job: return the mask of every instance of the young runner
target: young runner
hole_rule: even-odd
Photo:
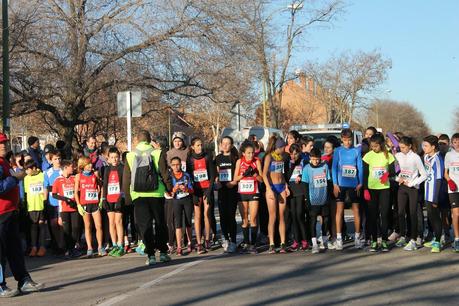
[[[285,152],[289,154],[290,154],[290,147],[292,144],[299,143],[301,139],[301,136],[298,131],[294,130],[291,130],[287,135],[287,144],[285,148]]]
[[[317,240],[317,234],[316,229],[317,221],[317,217],[321,215],[322,221],[322,241],[325,246],[327,244],[329,211],[330,211],[328,203],[328,194],[329,186],[331,183],[331,178],[328,166],[324,163],[321,163],[321,151],[317,148],[313,148],[310,153],[310,163],[303,168],[302,180],[306,185],[306,199],[309,210],[309,214],[310,218],[309,222],[312,239],[312,253],[319,253],[319,246]]]
[[[354,240],[355,248],[361,248],[360,231],[359,196],[362,188],[363,180],[362,158],[359,149],[353,147],[353,132],[349,129],[343,129],[341,133],[341,139],[343,146],[336,148],[333,155],[332,174],[334,188],[333,192],[336,199],[336,214],[335,218],[336,226],[336,250],[343,250],[342,230],[344,209],[344,202],[349,200],[352,204],[352,209],[354,217],[354,223],[356,231]]]
[[[218,202],[220,214],[220,220],[221,228],[224,239],[223,247],[225,252],[234,253],[237,247],[236,242],[237,225],[236,220],[236,213],[238,201],[237,184],[234,180],[236,163],[238,159],[238,153],[236,148],[234,148],[232,137],[226,136],[221,139],[220,144],[221,153],[215,157],[215,161],[218,175],[216,178],[218,189]]]
[[[115,257],[120,257],[125,254],[124,245],[124,233],[122,209],[124,204],[124,195],[121,191],[123,172],[124,167],[120,162],[120,153],[116,147],[110,147],[108,150],[108,166],[105,166],[102,171],[103,175],[102,199],[103,205],[108,215],[110,236],[113,244],[113,248],[108,255]]]
[[[172,157],[170,161],[171,173],[171,179],[173,187],[172,194],[173,202],[175,226],[177,246],[176,252],[177,256],[183,256],[182,245],[183,235],[182,226],[182,220],[185,219],[185,226],[188,243],[188,254],[192,253],[192,224],[193,202],[192,198],[193,190],[193,183],[189,174],[182,171],[182,160],[178,157]]]
[[[73,161],[65,160],[61,162],[62,168],[62,175],[57,178],[53,185],[52,192],[52,196],[59,201],[59,223],[63,228],[65,244],[66,244],[66,256],[73,258],[81,256],[81,252],[76,244],[79,242],[81,233],[80,230],[80,216],[77,210],[77,206],[75,201],[74,192],[75,180],[73,175],[74,169]]]
[[[366,154],[363,158],[364,166],[364,174],[363,178],[365,191],[365,200],[369,201],[368,207],[369,211],[369,222],[371,238],[371,242],[370,251],[375,253],[378,249],[378,245],[377,241],[378,235],[378,222],[380,225],[380,230],[382,238],[380,247],[383,252],[390,251],[387,243],[388,235],[388,221],[390,209],[390,188],[389,177],[395,175],[394,163],[395,159],[393,155],[387,151],[383,134],[377,133],[370,138],[370,145],[371,151]]]
[[[40,257],[44,256],[46,253],[45,243],[47,226],[45,217],[44,194],[44,175],[38,168],[37,164],[33,160],[29,160],[24,166],[27,175],[24,179],[24,188],[26,196],[28,212],[31,222],[31,234],[30,232],[31,240],[31,249],[29,254],[30,258],[36,256]]]
[[[425,183],[424,198],[427,209],[428,219],[432,227],[434,234],[434,239],[431,241],[424,244],[425,247],[431,247],[431,253],[439,253],[441,250],[441,243],[440,243],[442,231],[441,219],[439,206],[438,204],[442,179],[444,174],[444,161],[441,157],[438,151],[438,136],[430,135],[423,139],[422,147],[424,152],[424,164],[427,174],[427,179]]]
[[[303,251],[309,248],[307,240],[305,217],[305,207],[306,185],[301,179],[305,165],[304,160],[301,159],[301,147],[295,143],[290,146],[289,150],[291,159],[290,158],[289,166],[286,172],[286,177],[289,181],[290,195],[288,199],[289,203],[289,208],[291,212],[294,241],[290,248],[291,250],[296,251],[300,248],[299,242]]]
[[[285,150],[286,144],[284,140],[274,135],[270,137],[264,161],[263,174],[263,178],[266,188],[266,198],[269,214],[269,222],[268,229],[270,246],[269,251],[270,255],[275,253],[274,229],[277,216],[279,221],[279,231],[281,243],[280,246],[280,253],[286,253],[286,227],[285,222],[286,200],[290,193],[284,175],[284,167],[285,161],[282,155]]]
[[[301,146],[302,154],[301,158],[306,162],[304,163],[309,163],[309,154],[312,149],[314,145],[314,141],[311,137],[307,136],[302,136],[300,142],[299,142]]]
[[[85,213],[83,217],[85,231],[85,235],[87,246],[87,257],[93,257],[94,253],[92,241],[92,221],[93,219],[96,230],[96,238],[98,246],[98,256],[107,256],[105,248],[102,247],[103,241],[102,221],[99,206],[99,199],[100,189],[97,177],[93,170],[93,166],[89,157],[81,157],[78,161],[78,172],[75,177],[75,181],[74,194],[77,205],[81,205]]]
[[[454,232],[455,237],[453,247],[455,252],[459,252],[459,188],[458,190],[459,182],[459,133],[455,133],[451,138],[452,146],[452,150],[446,153],[445,162],[445,178],[448,184],[448,190],[451,209],[452,220]]]
[[[234,182],[238,182],[238,191],[242,205],[242,225],[243,239],[242,251],[245,252],[256,253],[256,248],[255,248],[258,231],[258,225],[257,220],[260,195],[259,190],[259,184],[262,180],[261,174],[261,163],[259,159],[254,156],[255,149],[252,142],[246,141],[241,145],[240,152],[241,158],[236,162]],[[251,231],[250,240],[249,239],[249,226]]]
[[[212,184],[215,179],[215,166],[209,155],[203,151],[203,142],[199,137],[195,137],[191,141],[190,153],[187,162],[187,171],[193,179],[194,185],[194,195],[193,199],[194,203],[195,223],[195,228],[197,243],[197,250],[199,254],[205,253],[206,249],[210,249],[211,245],[211,221],[210,210],[214,208],[211,202]],[[203,249],[201,241],[201,224],[202,208],[204,211],[205,237],[205,249]]]
[[[400,170],[395,180],[398,184],[400,186],[398,190],[398,214],[399,220],[400,238],[396,244],[399,247],[404,247],[405,250],[412,251],[417,249],[416,242],[419,234],[417,222],[418,214],[418,199],[419,185],[427,179],[427,175],[421,159],[417,154],[413,152],[413,140],[409,137],[404,136],[399,140],[400,152],[396,153],[395,157],[399,164]],[[407,209],[408,207],[410,222],[410,228],[411,240],[406,244],[406,219],[405,215],[408,215]]]

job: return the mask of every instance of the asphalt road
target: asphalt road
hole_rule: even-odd
[[[427,248],[410,253],[396,248],[390,252],[374,254],[364,250],[354,250],[349,243],[344,251],[329,251],[319,254],[301,252],[270,255],[265,252],[257,255],[224,255],[220,249],[201,256],[193,255],[174,258],[172,262],[149,267],[144,265],[145,258],[133,253],[120,258],[105,258],[65,261],[48,258],[28,259],[28,266],[34,279],[46,283],[46,289],[42,292],[0,301],[2,305],[188,305],[253,305],[258,304],[307,305],[383,305],[390,304],[435,305],[442,304],[459,305],[459,255],[448,249],[439,254],[431,254]],[[7,282],[14,287],[15,281],[10,276]]]

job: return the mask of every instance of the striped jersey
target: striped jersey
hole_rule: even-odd
[[[424,190],[425,201],[436,203],[438,203],[439,193],[440,191],[441,179],[443,179],[444,169],[444,163],[443,159],[438,152],[432,156],[424,155],[424,163],[425,169],[427,173],[427,178],[425,182],[425,192]]]

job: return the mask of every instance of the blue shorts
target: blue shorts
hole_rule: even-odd
[[[270,185],[272,190],[273,190],[273,192],[280,195],[283,191],[285,191],[286,186],[284,182],[283,184],[272,184]]]

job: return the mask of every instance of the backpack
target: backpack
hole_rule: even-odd
[[[152,154],[152,149],[148,149],[150,150],[142,151],[136,150],[132,174],[133,178],[133,191],[138,192],[152,192],[158,189],[159,186],[158,175],[157,171],[153,163]]]

